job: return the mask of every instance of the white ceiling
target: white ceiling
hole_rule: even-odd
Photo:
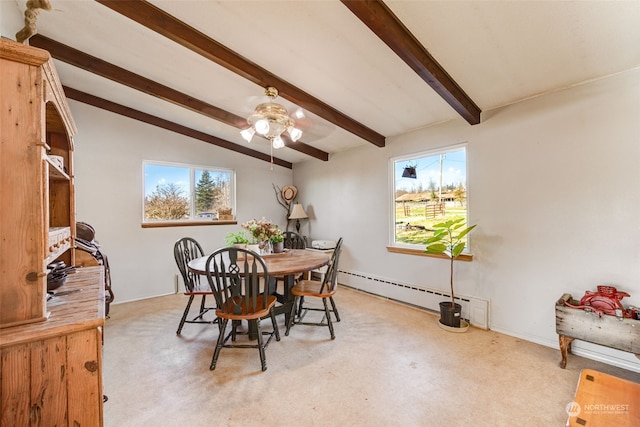
[[[387,5],[467,94],[484,111],[640,66],[640,1],[384,1]],[[154,0],[150,2],[248,59],[386,137],[453,119],[464,120],[440,97],[346,7],[337,0],[299,1],[224,1]],[[38,15],[38,33],[243,117],[249,116],[257,103],[266,101],[263,88],[94,1],[90,0],[50,0],[53,8]],[[63,85],[196,129],[244,146],[236,128],[137,91],[56,60]],[[304,120],[297,120],[304,131],[302,142],[330,153],[372,144],[306,111]],[[294,163],[312,158],[286,147],[274,153],[281,159]],[[253,140],[250,147],[268,153],[268,142]],[[292,114],[300,108],[278,97]],[[16,7],[23,13],[26,0],[16,0]]]

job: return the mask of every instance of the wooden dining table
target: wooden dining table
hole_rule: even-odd
[[[288,322],[294,298],[291,296],[291,290],[295,283],[295,278],[300,274],[314,270],[329,264],[330,260],[329,256],[323,253],[315,251],[300,249],[285,249],[284,253],[260,255],[264,261],[270,276],[284,279],[284,291],[282,300],[280,305],[275,308],[276,315],[285,313],[285,322]],[[208,256],[192,260],[188,263],[188,267],[192,272],[206,276],[206,264]]]

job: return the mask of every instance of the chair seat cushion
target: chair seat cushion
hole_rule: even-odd
[[[232,320],[247,320],[262,318],[269,314],[270,309],[276,304],[276,297],[272,295],[269,295],[265,305],[264,303],[262,294],[257,297],[256,309],[252,309],[247,303],[246,297],[240,297],[240,301],[237,301],[237,306],[241,307],[241,313],[234,313],[232,304],[226,303],[223,307],[216,309],[216,314],[218,317],[225,318]]]
[[[322,286],[322,282],[313,280],[302,280],[292,287],[291,294],[298,296],[310,296],[323,298],[327,298],[332,296],[336,293],[336,289],[331,290],[326,287],[321,291]]]

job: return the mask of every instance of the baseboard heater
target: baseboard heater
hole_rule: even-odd
[[[338,282],[349,287],[420,308],[439,313],[439,302],[450,300],[450,293],[439,289],[434,289],[375,276],[370,274],[352,271],[338,270]],[[489,301],[484,299],[456,294],[456,300],[462,307],[462,317],[472,325],[484,329],[489,329]]]

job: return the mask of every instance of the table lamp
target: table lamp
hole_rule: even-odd
[[[296,221],[296,231],[299,235],[300,231],[300,219],[304,219],[308,218],[308,216],[304,210],[301,204],[297,203],[293,206],[290,216],[289,214],[289,219],[295,219]]]

